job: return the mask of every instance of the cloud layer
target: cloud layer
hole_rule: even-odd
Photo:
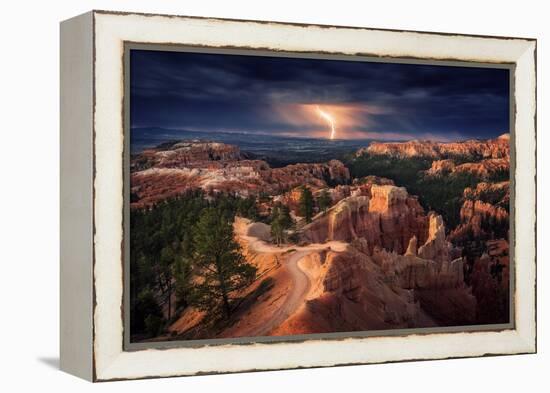
[[[326,121],[321,118],[315,109],[317,105],[335,118],[338,138],[410,139],[425,138],[446,140],[492,137],[508,131],[509,113],[509,70],[482,68],[418,65],[307,59],[132,50],[131,55],[131,127],[153,127],[176,128],[194,130],[264,133],[306,137],[326,137],[329,130]]]

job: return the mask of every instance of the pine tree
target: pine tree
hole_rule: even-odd
[[[177,306],[185,308],[189,305],[189,299],[192,286],[192,281],[191,283],[192,275],[192,268],[190,260],[185,257],[181,256],[177,258],[176,263],[174,269],[175,287],[175,291],[177,303]]]
[[[167,306],[167,319],[169,320],[172,315],[172,295],[174,291],[174,264],[176,257],[171,247],[167,246],[162,249],[158,267],[157,265],[158,283],[159,287],[165,299]]]
[[[193,303],[202,310],[215,312],[221,308],[226,319],[231,316],[231,293],[245,287],[254,280],[257,268],[246,262],[239,245],[234,239],[231,221],[227,220],[219,209],[209,208],[203,210],[195,227],[193,239],[194,254],[193,259],[194,265],[198,272],[196,283],[193,287]]]
[[[279,245],[282,243],[284,234],[284,230],[281,224],[281,222],[278,215],[271,221],[271,233],[272,237],[275,241],[276,244]]]
[[[291,229],[294,225],[294,221],[291,216],[289,207],[286,205],[281,205],[280,210],[280,219],[284,229],[286,230]]]
[[[310,223],[312,219],[313,213],[313,196],[311,190],[307,187],[303,185],[302,192],[300,198],[299,205],[299,209],[300,215],[305,218],[306,223]]]
[[[271,218],[271,234],[275,241],[277,245],[279,245],[286,240],[285,235],[286,230],[292,228],[294,224],[292,217],[290,215],[290,209],[285,205],[279,203],[274,206],[272,211]]]
[[[165,321],[164,320],[161,308],[158,304],[152,291],[147,287],[140,292],[137,298],[137,304],[136,310],[139,310],[137,315],[132,315],[131,318],[136,318],[137,325],[136,327],[145,332],[150,337],[157,336],[160,332]]]

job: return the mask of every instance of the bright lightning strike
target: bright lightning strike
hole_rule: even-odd
[[[332,116],[328,113],[324,111],[318,106],[317,105],[317,110],[319,114],[322,118],[328,122],[331,128],[330,139],[332,140],[334,139],[336,135],[335,122]]]

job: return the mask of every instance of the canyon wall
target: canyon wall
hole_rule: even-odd
[[[179,195],[189,190],[200,189],[208,193],[229,193],[247,197],[261,194],[277,195],[298,186],[307,185],[315,189],[325,188],[331,185],[350,183],[350,172],[339,160],[332,160],[326,163],[299,163],[280,168],[271,168],[265,161],[244,159],[238,147],[221,143],[194,141],[186,141],[147,150],[133,158],[131,166],[131,207],[142,207],[151,205],[161,200]]]
[[[414,236],[423,244],[427,240],[429,219],[415,197],[409,196],[404,188],[388,185],[372,185],[370,189],[371,197],[364,195],[348,197],[340,201],[323,215],[304,227],[302,231],[302,236],[305,241],[317,243],[332,240],[340,240],[349,242],[357,238],[363,238],[368,242],[370,253],[376,247],[403,254],[408,247],[410,239]]]
[[[444,142],[422,141],[415,140],[411,141],[390,143],[386,142],[373,142],[366,148],[361,149],[356,153],[357,157],[366,153],[377,155],[386,155],[400,158],[421,157],[435,159],[436,160],[455,157],[488,158],[498,159],[499,158],[509,158],[510,153],[509,134],[504,134],[497,138],[488,140],[471,140],[459,142]]]
[[[405,256],[379,249],[371,256],[367,255],[351,245],[345,252],[328,251],[312,253],[300,261],[300,266],[310,278],[313,283],[307,301],[301,309],[272,333],[276,335],[319,333],[423,327],[472,323],[476,316],[476,300],[468,287],[464,284],[461,259],[440,263],[410,255]]]

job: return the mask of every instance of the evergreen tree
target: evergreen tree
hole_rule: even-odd
[[[279,245],[286,240],[285,236],[285,232],[292,227],[294,223],[290,215],[290,211],[287,205],[278,204],[273,207],[271,218],[271,234],[277,245]]]
[[[192,279],[192,266],[190,260],[182,256],[180,256],[176,261],[174,270],[175,286],[175,292],[176,296],[177,306],[185,308],[189,305],[189,299],[192,288],[191,277]]]
[[[149,208],[132,210],[130,218],[131,243],[130,266],[130,329],[133,335],[144,335],[153,336],[163,327],[166,320],[172,318],[176,313],[174,308],[184,308],[190,305],[194,299],[194,285],[200,277],[199,269],[195,269],[194,229],[203,210],[214,207],[227,222],[232,222],[236,214],[249,218],[256,219],[258,215],[256,198],[243,198],[227,194],[214,196],[208,199],[202,190],[193,190],[179,196],[162,201]]]
[[[140,291],[136,298],[134,307],[130,316],[131,320],[131,328],[133,333],[138,332],[145,333],[150,337],[156,336],[159,332],[164,322],[162,311],[156,300],[155,296],[148,286]]]
[[[289,207],[286,205],[281,205],[280,208],[279,215],[282,225],[285,230],[291,229],[294,225],[294,221],[291,216]]]
[[[332,199],[327,189],[323,189],[320,194],[318,198],[318,203],[319,209],[325,213],[330,206],[332,201]]]
[[[159,262],[156,268],[158,284],[167,305],[167,319],[169,320],[172,315],[172,297],[174,290],[174,268],[176,257],[174,252],[170,246],[167,246],[162,249]]]
[[[282,243],[284,234],[284,229],[282,226],[278,216],[276,216],[271,222],[271,234],[273,239],[278,246]]]
[[[193,300],[196,306],[202,310],[217,311],[221,307],[225,318],[229,318],[231,314],[231,293],[248,285],[255,279],[256,269],[253,265],[247,263],[241,252],[239,244],[234,240],[232,222],[226,219],[221,211],[215,208],[206,208],[201,214],[195,228],[193,240],[194,254],[193,259],[194,265],[197,270],[199,280],[193,285]]]
[[[311,190],[307,186],[303,186],[300,198],[299,205],[299,209],[300,215],[305,218],[306,223],[310,223],[312,219],[313,213],[313,196]]]

